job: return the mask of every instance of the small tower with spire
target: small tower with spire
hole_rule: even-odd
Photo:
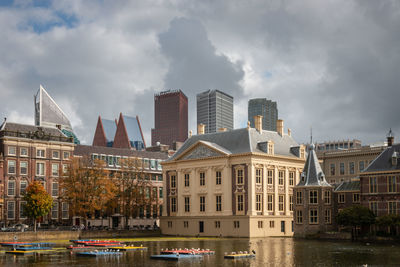
[[[327,182],[315,152],[315,145],[311,143],[303,172],[301,173],[300,182],[293,188],[294,200],[294,235],[302,237],[315,234],[322,232],[332,231],[334,228],[334,222],[333,209],[334,205],[333,200],[333,191],[334,187]]]

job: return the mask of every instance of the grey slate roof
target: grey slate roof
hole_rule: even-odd
[[[360,181],[358,180],[354,180],[356,181],[344,181],[339,184],[334,191],[336,192],[353,191],[360,191]]]
[[[168,156],[166,153],[160,152],[144,151],[140,151],[132,150],[124,148],[117,148],[97,146],[81,145],[77,145],[74,151],[74,155],[83,156],[89,156],[93,153],[97,154],[114,155],[119,156],[136,157],[154,159],[159,159],[164,160],[168,158]]]
[[[261,151],[258,143],[265,142],[270,140],[274,142],[274,154],[279,155],[293,157],[299,157],[292,152],[291,148],[299,145],[291,136],[285,135],[281,136],[276,132],[263,130],[260,132],[253,128],[242,128],[223,132],[211,133],[200,135],[196,135],[186,140],[186,141],[178,151],[169,159],[166,161],[173,161],[185,152],[190,147],[200,141],[207,142],[212,146],[224,151],[228,154],[238,154],[251,152],[266,153],[266,151]]]
[[[388,147],[374,160],[371,163],[363,172],[368,172],[385,171],[400,170],[400,144],[395,144],[389,147]],[[395,166],[392,165],[392,157],[393,155],[397,156],[397,165]]]
[[[0,127],[0,131],[20,132],[21,133],[30,133],[28,132],[34,133],[39,130],[43,130],[44,134],[53,136],[58,137],[62,137],[66,138],[67,136],[62,133],[59,129],[55,128],[45,127],[30,125],[16,123],[8,122],[4,122]]]
[[[315,152],[315,148],[314,144],[311,144],[307,159],[304,168],[300,181],[297,185],[298,186],[328,186],[332,186],[326,181],[325,176],[319,163]]]

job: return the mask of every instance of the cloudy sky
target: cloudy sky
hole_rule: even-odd
[[[299,142],[308,142],[311,125],[316,141],[359,138],[365,143],[383,141],[390,126],[400,139],[400,1],[334,0],[270,1],[242,0],[220,1],[174,0],[170,1],[152,0],[141,1],[105,0],[59,0],[55,1],[25,0],[0,0],[0,115],[10,121],[33,124],[33,97],[41,83],[69,117],[77,134],[83,143],[91,143],[98,115],[110,119],[117,118],[119,113],[140,117],[147,142],[150,143],[150,130],[154,125],[153,94],[166,89],[182,89],[189,99],[189,128],[196,130],[195,94],[208,89],[219,89],[234,96],[235,128],[245,127],[247,120],[247,102],[249,98],[264,97],[278,102],[279,115]]]

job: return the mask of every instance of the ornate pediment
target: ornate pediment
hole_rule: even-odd
[[[221,156],[225,155],[225,154],[221,152],[206,145],[202,144],[198,144],[198,145],[191,149],[181,157],[180,156],[180,160],[195,159],[199,159],[204,158]]]

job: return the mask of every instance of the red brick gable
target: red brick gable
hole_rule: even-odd
[[[120,113],[116,132],[113,145],[114,148],[131,148],[128,135],[122,113]]]
[[[103,125],[101,120],[101,116],[99,116],[94,136],[92,145],[95,146],[107,146],[107,142],[105,133]]]

